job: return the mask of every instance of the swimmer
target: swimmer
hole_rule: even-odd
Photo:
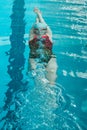
[[[36,13],[36,21],[32,27],[30,31],[29,42],[30,53],[29,56],[29,65],[31,66],[28,66],[32,69],[36,69],[36,65],[37,65],[36,59],[38,58],[40,63],[44,62],[45,64],[46,70],[47,74],[46,72],[46,77],[52,85],[53,83],[54,85],[57,75],[56,77],[57,66],[58,68],[56,61],[56,56],[53,54],[52,49],[53,44],[52,39],[52,32],[50,28],[46,23],[43,18],[41,12],[38,8],[34,8],[34,12]]]

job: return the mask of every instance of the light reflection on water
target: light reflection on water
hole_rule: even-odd
[[[15,8],[14,8],[13,12],[18,20],[16,24],[15,17],[13,16],[12,24],[14,28],[12,34],[10,38],[12,47],[10,51],[9,59],[8,72],[11,77],[8,87],[7,91],[5,94],[5,106],[1,109],[1,113],[0,120],[1,120],[0,127],[2,126],[2,130],[5,129],[13,130],[11,129],[32,130],[86,130],[87,128],[86,122],[87,118],[87,89],[87,41],[86,43],[87,37],[87,15],[86,17],[87,12],[86,7],[87,9],[87,4],[86,0],[82,1],[78,1],[62,0],[58,1],[58,0],[52,1],[54,0],[47,0],[31,2],[29,7],[28,2],[30,1],[26,1],[25,8],[26,6],[26,13],[24,7],[24,1],[19,0],[15,0],[14,3]],[[34,15],[32,9],[35,5],[39,6],[46,21],[51,28],[53,32],[54,47],[53,50],[58,57],[58,76],[57,83],[59,83],[62,85],[57,84],[52,86],[44,79],[44,73],[42,69],[39,73],[38,71],[39,75],[35,74],[36,72],[30,73],[27,77],[25,74],[26,72],[24,70],[27,65],[25,65],[25,58],[27,56],[26,61],[28,57],[28,49],[25,50],[25,56],[23,55],[25,47],[24,38],[24,29],[26,33],[25,36],[26,41],[29,39],[27,34],[30,28],[34,21]],[[6,44],[9,42],[3,36],[0,41]],[[20,15],[15,11],[19,9]],[[18,36],[16,40],[16,34],[18,31]],[[26,21],[27,25],[26,24],[26,31],[25,29],[25,22]],[[24,16],[25,11],[25,20],[23,21]],[[41,76],[43,72],[43,76],[41,81]],[[17,52],[20,52],[18,57]],[[7,29],[7,35],[9,32]],[[33,16],[31,18],[30,14]],[[15,27],[20,26],[17,28]]]

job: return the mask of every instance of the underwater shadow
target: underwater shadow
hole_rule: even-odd
[[[11,20],[11,24],[12,34],[10,36],[11,47],[8,53],[9,57],[8,73],[11,79],[11,80],[8,84],[8,88],[6,93],[5,94],[6,98],[5,103],[3,109],[3,111],[7,114],[4,114],[4,117],[2,117],[1,121],[3,125],[2,126],[1,130],[5,129],[10,130],[8,129],[13,129],[13,130],[17,128],[21,129],[21,125],[19,128],[17,123],[19,119],[17,112],[19,112],[20,107],[18,103],[20,103],[20,100],[19,93],[26,90],[26,83],[23,83],[23,76],[22,72],[24,68],[25,62],[24,54],[25,48],[25,42],[24,38],[25,30],[25,25],[24,16],[25,11],[24,4],[25,6],[24,0],[14,0],[12,10],[12,15],[10,16]],[[21,104],[22,106],[22,103]]]

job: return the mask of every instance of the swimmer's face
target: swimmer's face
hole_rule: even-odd
[[[38,29],[34,29],[34,33],[37,35],[45,35],[47,32],[47,28],[36,28]]]

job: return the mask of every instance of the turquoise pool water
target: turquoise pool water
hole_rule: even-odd
[[[0,3],[0,35],[0,74],[1,72],[0,81],[0,129],[3,130],[25,130],[23,129],[30,130],[87,130],[87,0],[70,1],[72,0],[36,0],[32,1],[26,0],[20,0],[8,1],[10,0],[3,1],[1,0]],[[58,67],[56,85],[52,86],[49,85],[44,77],[44,71],[40,68],[37,73],[33,72],[26,76],[27,68],[29,51],[28,44],[28,34],[31,27],[35,21],[35,15],[32,9],[36,6],[41,9],[44,18],[47,23],[50,27],[53,33],[53,43],[54,41],[53,52],[56,54]]]

